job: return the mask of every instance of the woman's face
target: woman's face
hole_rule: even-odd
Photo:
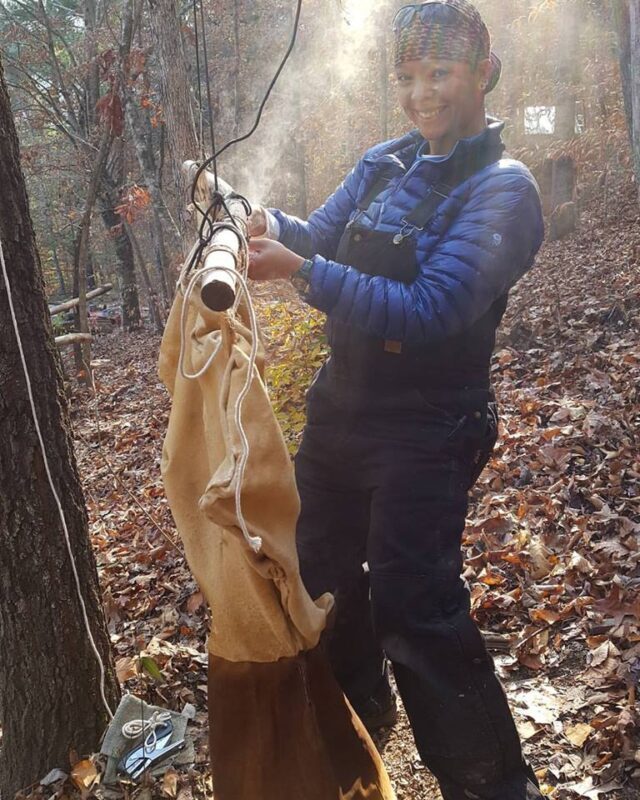
[[[486,126],[483,85],[488,79],[492,63],[488,60],[484,61],[474,70],[469,63],[424,58],[418,61],[410,61],[399,65],[396,71],[399,102],[406,114],[429,143],[432,155],[447,155],[459,139],[479,134]]]

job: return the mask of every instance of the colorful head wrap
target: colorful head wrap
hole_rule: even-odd
[[[491,49],[491,39],[487,26],[475,6],[467,0],[429,0],[425,2],[405,6],[397,13],[394,24],[395,65],[425,58],[469,62],[474,68],[481,61],[488,58],[492,61],[493,69],[486,91],[490,92],[497,84],[501,76],[502,66],[500,59]]]

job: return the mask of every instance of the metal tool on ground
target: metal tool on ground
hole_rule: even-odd
[[[176,741],[171,742],[174,732],[174,727],[170,718],[159,723],[159,727],[151,729],[141,744],[136,746],[123,757],[118,766],[118,772],[133,780],[137,780],[148,770],[157,765],[185,746],[185,740],[181,738]]]

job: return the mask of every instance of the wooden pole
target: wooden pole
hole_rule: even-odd
[[[208,271],[202,280],[200,289],[202,302],[213,311],[225,311],[232,307],[236,299],[237,281],[233,273],[239,265],[242,247],[241,234],[235,232],[230,228],[221,228],[214,233],[211,242],[211,252],[206,256],[203,267]],[[225,198],[227,207],[231,216],[230,222],[235,222],[240,229],[246,228],[247,215],[244,203],[233,197],[233,188],[219,178],[218,190]],[[214,176],[206,170],[200,174],[195,194],[196,202],[201,208],[208,209],[216,188]],[[199,167],[194,161],[185,161],[182,168],[186,181],[192,183]],[[197,206],[190,211],[195,212],[197,224],[202,223],[202,215]],[[224,216],[219,219],[220,223],[226,220]]]
[[[80,343],[91,342],[93,338],[91,334],[85,333],[72,333],[55,337],[55,342],[58,347],[63,347]]]
[[[79,303],[79,298],[74,298],[50,309],[50,315],[53,316],[76,307]],[[113,285],[109,283],[90,291],[86,295],[86,299],[91,300],[107,293],[113,289]]]

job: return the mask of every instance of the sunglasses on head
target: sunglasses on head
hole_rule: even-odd
[[[393,22],[393,31],[397,32],[411,25],[417,15],[424,24],[428,21],[445,25],[453,25],[460,21],[460,17],[462,13],[460,10],[448,4],[433,0],[430,2],[425,2],[403,6],[397,13]]]

